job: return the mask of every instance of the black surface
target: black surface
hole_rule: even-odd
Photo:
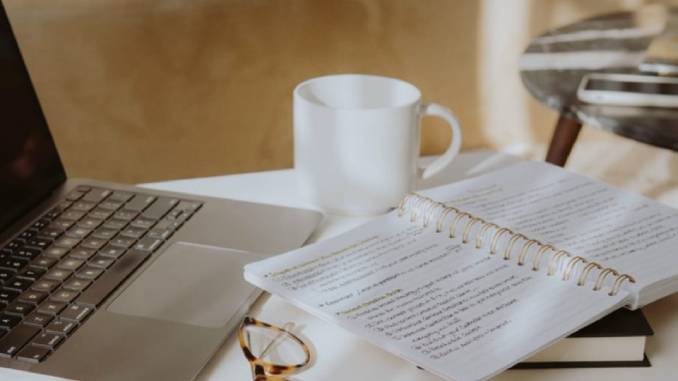
[[[510,369],[535,369],[558,368],[607,368],[630,367],[650,367],[651,364],[646,354],[642,361],[589,361],[567,362],[552,362],[530,363],[520,363],[515,365]]]
[[[623,92],[644,94],[663,95],[678,95],[678,84],[674,83],[661,83],[643,82],[623,81],[596,79],[590,79],[586,85],[586,89],[602,91]]]
[[[591,324],[583,328],[568,337],[584,338],[585,337],[618,337],[641,336],[650,336],[654,334],[641,309],[633,310],[622,308]]]
[[[8,333],[0,342],[0,357],[4,357],[6,358],[15,356],[19,349],[20,349],[34,336],[40,332],[40,328],[31,325],[21,324]]]
[[[37,97],[11,28],[4,7],[0,2],[0,171],[0,231],[23,215],[48,195],[52,190],[65,181],[66,176]]]
[[[633,310],[622,308],[591,324],[570,335],[571,338],[619,337],[646,336],[650,336],[654,334],[641,309]],[[647,367],[651,365],[646,355],[643,361],[596,361],[558,362],[533,362],[516,364],[512,369],[569,368],[617,367]]]

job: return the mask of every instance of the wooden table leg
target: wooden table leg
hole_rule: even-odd
[[[577,120],[561,114],[558,120],[553,134],[550,143],[545,161],[560,166],[564,166],[581,129],[582,124]]]

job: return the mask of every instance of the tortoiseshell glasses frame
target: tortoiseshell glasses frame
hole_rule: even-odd
[[[286,329],[257,320],[251,317],[245,317],[239,328],[239,343],[244,355],[249,362],[251,367],[254,381],[286,381],[285,376],[298,372],[308,365],[311,360],[311,355],[310,350],[307,344],[297,336]],[[247,331],[249,326],[253,326],[270,330],[276,333],[276,337],[273,341],[283,336],[288,340],[292,340],[298,344],[305,354],[305,360],[297,364],[278,364],[264,360],[253,354]],[[269,347],[274,343],[272,342]]]

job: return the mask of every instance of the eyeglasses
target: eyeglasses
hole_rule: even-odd
[[[251,317],[245,317],[239,329],[239,342],[244,355],[250,364],[254,381],[285,381],[285,376],[298,372],[308,365],[311,359],[310,349],[302,340],[286,329],[259,321]]]

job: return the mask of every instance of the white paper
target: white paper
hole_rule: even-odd
[[[408,216],[400,217],[391,213],[347,234],[245,267],[245,278],[257,286],[287,299],[311,313],[338,324],[383,348],[445,378],[459,381],[487,379],[543,348],[558,339],[599,318],[623,304],[628,294],[624,290],[613,297],[575,285],[488,254],[443,233],[436,233],[433,226],[424,228],[409,221]]]
[[[424,192],[427,196],[484,218],[503,227],[508,227],[529,237],[567,251],[572,254],[631,275],[635,278],[636,284],[623,283],[636,296],[644,287],[649,288],[678,274],[678,257],[673,253],[678,245],[678,211],[650,199],[615,188],[589,178],[571,173],[549,164],[537,162],[524,162],[490,174]],[[651,303],[652,297],[634,301],[634,306]],[[594,270],[588,279],[595,279],[598,271]],[[548,262],[550,252],[543,258]]]

